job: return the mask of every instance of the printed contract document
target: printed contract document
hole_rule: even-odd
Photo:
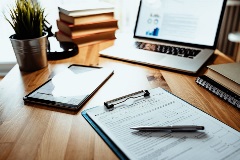
[[[103,106],[93,108],[85,111],[92,120],[119,148],[129,159],[138,159],[142,160],[157,159],[171,160],[178,159],[219,159],[217,160],[223,159],[240,160],[240,133],[232,128],[193,106],[168,92],[160,88],[149,90],[151,96],[147,97],[141,97],[137,99],[128,99],[125,104],[120,104],[110,111]],[[170,126],[173,125],[198,125],[206,127],[203,131],[190,132],[143,132],[135,131],[129,128],[136,126]]]

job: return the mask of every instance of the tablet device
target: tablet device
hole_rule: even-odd
[[[41,104],[55,107],[67,109],[72,110],[77,110],[82,107],[85,102],[109,79],[113,73],[114,70],[105,68],[88,66],[80,65],[73,64],[50,79],[36,89],[31,92],[27,95],[23,97],[24,102],[28,102]]]

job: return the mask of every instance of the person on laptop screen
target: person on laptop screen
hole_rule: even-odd
[[[223,15],[226,3],[226,0],[141,0],[140,2],[134,33],[134,47],[120,47],[116,45],[100,52],[100,55],[108,57],[120,59],[149,65],[162,67],[182,71],[192,73],[196,73],[201,67],[211,56],[216,48],[217,41]]]

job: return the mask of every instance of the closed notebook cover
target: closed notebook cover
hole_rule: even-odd
[[[212,80],[216,83],[221,84],[223,87],[228,89],[237,94],[240,96],[240,85],[231,80],[217,72],[211,69],[208,69],[207,73],[204,75],[206,76]]]
[[[235,82],[240,85],[240,63],[226,63],[226,64],[210,65],[207,67],[215,71],[229,79]]]

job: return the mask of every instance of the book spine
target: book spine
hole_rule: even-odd
[[[208,77],[204,75],[202,76],[197,77],[196,82],[198,84],[201,86],[214,94],[219,97],[223,100],[238,108],[240,108],[240,96],[239,96],[233,92],[226,88],[221,85]]]

